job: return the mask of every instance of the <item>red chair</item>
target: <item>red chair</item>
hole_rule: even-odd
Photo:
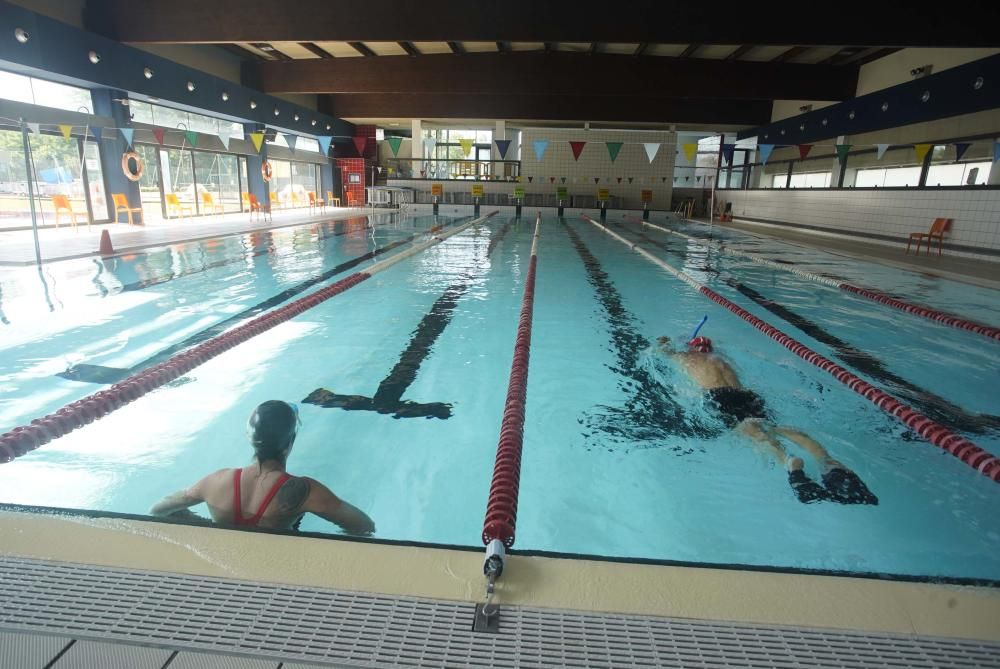
[[[919,256],[919,249],[924,239],[927,239],[927,251],[926,256],[930,254],[932,241],[936,238],[939,244],[939,257],[942,253],[943,241],[943,237],[946,232],[950,231],[953,219],[949,218],[937,218],[932,225],[929,232],[925,233],[918,232],[910,233],[906,252],[908,255],[912,241],[916,240],[917,244],[915,254]]]
[[[258,201],[254,194],[248,194],[247,193],[250,207],[251,217],[252,220],[253,213],[257,212],[258,220],[263,212],[269,219],[271,215],[270,205],[264,205]]]

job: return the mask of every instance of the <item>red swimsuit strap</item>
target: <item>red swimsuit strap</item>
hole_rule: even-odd
[[[242,469],[236,469],[234,477],[234,508],[233,521],[235,525],[257,526],[267,508],[284,483],[293,477],[287,473],[283,473],[271,488],[262,502],[256,514],[249,518],[244,518],[241,511],[241,480]]]

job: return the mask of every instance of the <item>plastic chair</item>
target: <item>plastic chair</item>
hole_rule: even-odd
[[[252,194],[248,194],[249,207],[251,214],[251,220],[254,212],[256,212],[259,218],[262,213],[266,214],[269,219],[271,215],[271,210],[270,205],[264,205],[258,201],[255,195]]]
[[[944,234],[950,230],[953,220],[950,218],[936,218],[928,233],[915,232],[911,234],[910,232],[906,251],[908,255],[912,241],[917,240],[915,255],[919,255],[920,246],[925,238],[927,241],[927,250],[926,255],[930,254],[932,242],[936,238],[939,244],[939,257],[942,253],[943,241]]]
[[[310,208],[325,208],[325,201],[321,199],[317,198],[316,193],[312,191],[307,192]]]
[[[290,194],[291,206],[294,207],[300,207],[305,206],[301,198],[297,192],[291,190]]]
[[[347,197],[348,203],[348,207],[357,207],[362,205],[358,201],[357,197],[352,193],[348,193]]]
[[[270,202],[272,207],[281,207],[281,201],[277,191],[270,191]]]
[[[63,195],[56,195],[51,197],[55,210],[55,227],[58,229],[61,216],[64,211],[70,216],[72,226],[75,230],[77,223],[76,217],[81,216],[85,218],[89,229],[90,223],[90,217],[73,211],[67,196]]]
[[[168,193],[164,195],[167,208],[168,219],[172,212],[176,216],[193,215],[194,211],[192,205],[181,203],[176,193]]]
[[[141,218],[143,214],[141,207],[131,207],[125,194],[117,193],[113,193],[112,197],[115,208],[115,219],[116,223],[121,223],[118,219],[120,213],[124,212],[127,216],[127,221],[129,225],[134,225],[134,214],[138,214]]]
[[[224,209],[223,205],[216,203],[212,194],[205,190],[201,195],[203,207],[206,211],[210,211],[214,213],[224,213]]]
[[[252,205],[251,201],[249,197],[249,193],[245,192],[241,192],[242,207],[244,211],[253,211]]]
[[[331,206],[341,206],[341,199],[334,196],[332,191],[327,191],[327,203]]]

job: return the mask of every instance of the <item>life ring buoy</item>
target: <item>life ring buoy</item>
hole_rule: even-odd
[[[265,182],[268,182],[272,179],[273,171],[272,167],[268,160],[262,161],[261,170],[262,177]]]
[[[124,175],[131,181],[136,182],[140,180],[144,173],[144,163],[139,154],[134,151],[123,152],[121,164]],[[130,160],[135,160],[135,170],[133,171],[130,166]]]

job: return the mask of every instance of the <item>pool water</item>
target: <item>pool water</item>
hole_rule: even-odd
[[[1000,486],[913,434],[905,426],[586,221],[545,215],[540,240],[516,548],[614,557],[1000,580]],[[249,463],[244,424],[254,405],[273,398],[298,402],[303,422],[288,468],[319,479],[374,518],[378,538],[479,546],[535,219],[497,216],[445,240],[194,369],[186,377],[0,468],[0,502],[136,513],[214,469]],[[189,345],[403,250],[437,224],[457,225],[470,219],[384,215],[176,245],[111,260],[89,259],[0,272],[0,431],[26,423]],[[936,324],[748,260],[721,256],[704,245],[647,229],[610,214],[612,228],[812,348],[996,454],[1000,452],[999,346],[981,336]],[[700,391],[654,344],[660,334],[682,343],[705,314],[707,334],[744,383],[764,398],[775,423],[803,430],[862,478],[879,500],[878,506],[798,502],[783,468],[721,422]],[[717,227],[712,234],[744,248],[995,325],[1000,297],[993,291],[874,265]],[[700,237],[708,229],[655,216],[653,221]],[[307,516],[302,530],[338,533],[334,526]],[[351,409],[323,406],[322,398],[356,396]],[[820,468],[793,445],[788,452],[805,457],[807,474],[819,480]]]

